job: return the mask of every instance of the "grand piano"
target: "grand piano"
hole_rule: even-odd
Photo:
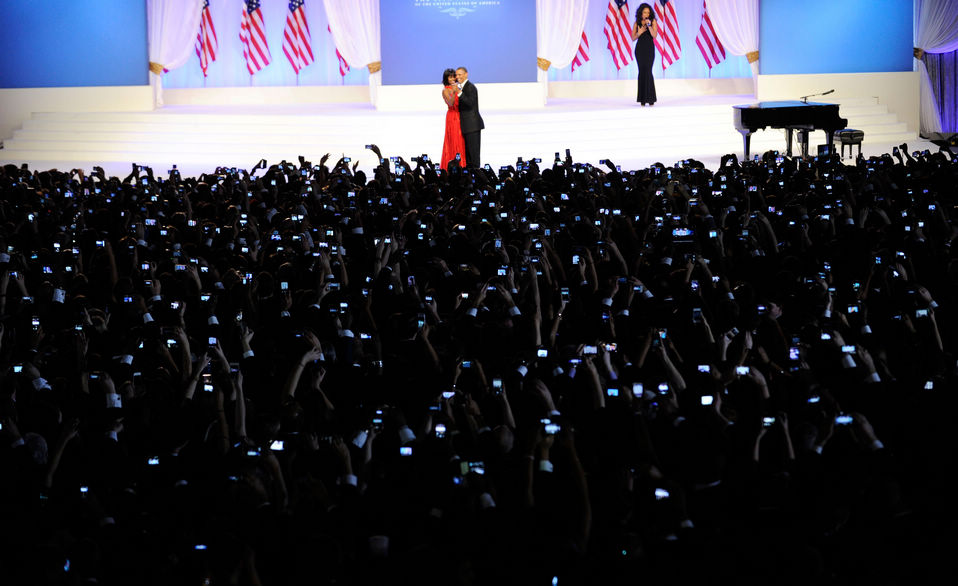
[[[807,156],[807,133],[812,130],[825,130],[827,137],[827,144],[832,144],[834,132],[846,128],[848,123],[847,119],[839,118],[837,104],[796,101],[773,101],[733,106],[734,127],[743,135],[745,159],[749,159],[750,137],[753,132],[766,128],[781,128],[787,130],[786,137],[787,155],[792,156],[792,130],[795,129],[804,134],[803,155]]]

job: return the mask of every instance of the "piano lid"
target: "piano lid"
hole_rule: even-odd
[[[733,108],[742,109],[768,109],[789,108],[798,107],[821,106],[836,106],[839,104],[829,103],[810,102],[806,103],[797,100],[786,100],[782,101],[768,101],[749,104],[734,105]]]

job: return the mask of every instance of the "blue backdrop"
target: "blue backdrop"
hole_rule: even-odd
[[[762,0],[760,9],[760,69],[763,74],[840,73],[913,71],[913,0]]]
[[[0,88],[142,85],[149,83],[145,0],[99,0],[90,3],[73,0],[2,0],[2,12],[6,26],[0,36]],[[472,78],[484,82],[535,79],[535,0],[382,0],[383,78],[397,84],[393,75],[413,75],[416,83],[437,83],[443,66],[469,65]],[[912,0],[761,0],[761,67],[764,74],[893,71],[912,71]],[[281,50],[287,0],[263,0],[263,10],[274,63],[251,78],[245,71],[238,39],[240,0],[212,0],[221,53],[204,80],[195,55],[181,68],[165,75],[166,88],[366,84],[369,74],[360,63],[344,78],[340,77],[321,0],[306,0],[316,62],[296,77]],[[702,10],[702,0],[673,0],[679,19],[683,58],[663,72],[656,57],[656,78],[746,77],[751,74],[745,58],[732,56],[709,72],[694,42]],[[602,32],[608,1],[591,0],[586,28],[591,44],[591,60],[573,73],[568,67],[548,71],[551,80],[635,79],[635,64],[616,72]],[[393,15],[396,10],[418,10],[418,34],[394,50],[392,43],[413,21]],[[488,39],[487,54],[463,53],[481,45],[470,34]],[[480,9],[457,18],[440,10],[473,8]],[[515,41],[518,53],[497,53],[499,47],[512,47]],[[444,4],[427,12],[422,4]],[[495,67],[481,62],[488,55]],[[507,71],[515,64],[518,77]],[[484,21],[496,15],[495,25]],[[413,66],[403,74],[403,63]],[[631,1],[632,12],[639,3]]]
[[[537,78],[536,65],[536,4],[534,0],[475,0],[452,2],[445,0],[389,0],[380,2],[381,28],[382,81],[384,85],[425,84],[439,84],[444,68],[468,67],[470,78],[484,83],[535,82]]]
[[[149,84],[146,9],[144,0],[99,0],[92,2],[57,0],[3,0],[0,7],[5,25],[0,33],[0,88],[11,88],[144,85]]]

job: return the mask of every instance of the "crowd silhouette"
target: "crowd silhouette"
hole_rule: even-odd
[[[955,540],[955,508],[947,469],[954,460],[957,264],[955,251],[958,166],[952,154],[907,151],[844,163],[833,155],[804,160],[769,152],[749,162],[728,154],[715,171],[692,159],[628,172],[605,160],[595,167],[558,154],[550,166],[536,159],[497,169],[439,169],[426,158],[385,158],[370,144],[381,163],[368,176],[346,159],[218,169],[193,179],[134,165],[126,178],[6,165],[0,176],[0,584],[567,584],[668,583],[821,584],[929,582],[942,570]]]

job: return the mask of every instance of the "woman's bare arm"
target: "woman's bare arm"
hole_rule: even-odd
[[[442,93],[442,96],[447,105],[448,106],[452,106],[455,101],[455,97],[454,92],[451,86],[444,89]]]

